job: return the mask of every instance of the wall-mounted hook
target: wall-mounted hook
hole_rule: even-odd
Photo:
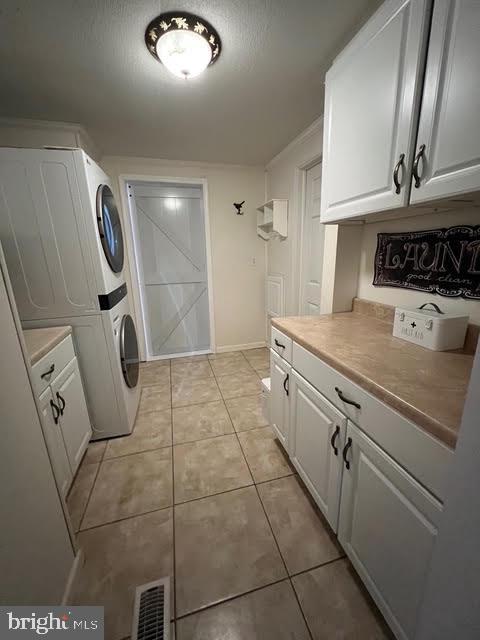
[[[245,200],[240,203],[233,203],[233,205],[237,210],[237,215],[243,215],[242,207],[245,202]]]

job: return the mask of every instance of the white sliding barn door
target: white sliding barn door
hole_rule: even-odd
[[[202,188],[198,186],[189,186],[141,183],[128,186],[133,201],[131,209],[135,218],[137,261],[139,271],[148,358],[179,354],[210,350],[210,329],[205,230],[205,217]]]
[[[305,201],[302,236],[301,287],[300,315],[315,315],[320,313],[320,301],[323,260],[324,228],[320,221],[321,193],[321,162],[306,171]]]

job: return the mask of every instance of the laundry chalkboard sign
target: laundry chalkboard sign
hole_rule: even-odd
[[[423,291],[448,297],[462,297],[468,299],[480,299],[480,225],[472,226],[465,225],[447,228],[405,233],[378,233],[373,286],[396,287]]]

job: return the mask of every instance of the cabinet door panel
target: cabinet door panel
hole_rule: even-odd
[[[418,166],[421,179],[420,188],[411,187],[411,202],[418,202],[451,196],[460,193],[480,190],[480,83],[478,77],[478,69],[480,58],[480,3],[473,0],[435,0],[417,144],[417,150],[425,144],[424,159]]]
[[[346,420],[324,397],[294,371],[291,373],[291,406],[289,451],[292,462],[307,486],[317,504],[327,519],[333,530],[337,530],[342,468],[341,455],[345,436]]]
[[[331,222],[371,212],[406,206],[409,200],[410,174],[418,115],[418,110],[431,2],[427,0],[391,0],[384,3],[374,16],[340,55],[327,74],[326,81],[321,222]],[[399,170],[400,193],[396,193],[392,172],[403,153],[403,170]]]
[[[289,388],[289,380],[291,368],[285,361],[271,349],[271,361],[270,372],[271,382],[270,405],[270,415],[271,425],[284,448],[288,451],[289,445],[289,397],[286,392]]]
[[[347,453],[350,469],[345,469],[343,475],[339,530],[339,540],[383,613],[399,638],[414,639],[417,612],[422,599],[442,506],[422,487],[364,434],[349,422],[347,432],[347,443],[349,437],[353,442]]]
[[[0,149],[0,238],[5,248],[5,253],[19,311],[22,321],[82,314],[94,311],[98,307],[93,285],[94,276],[77,176],[72,152],[63,151],[22,149]]]
[[[50,401],[53,400],[51,389],[47,388],[39,398],[43,429],[48,450],[52,466],[59,491],[64,496],[66,495],[71,483],[73,475],[70,466],[65,448],[60,424],[55,422]]]
[[[52,391],[54,400],[63,410],[60,421],[65,446],[72,471],[75,474],[91,436],[91,427],[84,395],[83,387],[76,358],[74,358],[55,380],[52,384]]]

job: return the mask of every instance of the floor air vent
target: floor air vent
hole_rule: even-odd
[[[139,586],[136,591],[131,638],[131,640],[170,640],[170,578],[166,577],[154,582]]]

